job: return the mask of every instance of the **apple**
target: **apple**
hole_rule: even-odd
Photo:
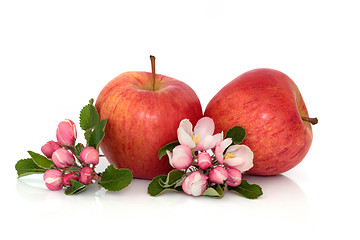
[[[317,118],[309,118],[307,109],[297,86],[288,76],[281,72],[273,69],[260,68],[249,71],[239,76],[225,86],[211,99],[206,108],[204,115],[213,119],[215,123],[216,132],[226,131],[233,126],[242,126],[246,131],[246,136],[242,144],[248,145],[254,154],[254,166],[247,172],[256,175],[276,175],[290,170],[302,161],[307,153],[311,145],[313,137],[311,124],[317,124]]]
[[[155,58],[151,55],[152,72],[126,72],[119,75],[112,80],[103,88],[98,97],[95,106],[99,113],[101,119],[107,119],[107,125],[105,129],[105,136],[100,146],[101,149],[108,161],[117,168],[127,168],[132,170],[134,178],[151,179],[161,174],[167,174],[172,168],[169,163],[168,157],[166,156],[159,160],[158,155],[160,148],[169,143],[177,140],[177,129],[181,120],[187,118],[194,124],[203,116],[202,109],[199,99],[193,89],[183,82],[176,79],[155,73]]]

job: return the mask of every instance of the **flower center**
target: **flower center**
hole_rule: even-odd
[[[192,140],[195,142],[196,146],[199,142],[199,138],[200,136],[199,135],[195,137],[192,137]]]
[[[224,157],[225,159],[234,158],[236,157],[230,153],[226,153],[226,155]]]

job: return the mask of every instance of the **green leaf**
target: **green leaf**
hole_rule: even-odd
[[[211,197],[216,198],[222,198],[224,194],[224,188],[222,187],[218,184],[217,183],[214,187],[210,187],[206,189],[206,190],[202,195]]]
[[[239,144],[244,140],[246,133],[245,129],[239,126],[235,126],[231,128],[226,132],[226,134],[225,138],[232,138],[233,144]]]
[[[29,175],[34,174],[41,174],[45,172],[47,170],[45,169],[40,167],[36,164],[32,158],[26,158],[28,159],[23,159],[18,161],[15,166],[16,171],[17,169],[18,178]]]
[[[84,132],[84,137],[87,142],[89,142],[89,140],[90,136],[93,131],[93,129],[89,129]]]
[[[148,194],[152,196],[157,196],[159,195],[167,189],[165,188],[160,185],[160,181],[166,181],[167,176],[165,175],[160,175],[154,178],[153,179],[148,186]]]
[[[161,194],[165,191],[170,190],[179,192],[183,192],[182,187],[179,183],[182,181],[179,181],[171,186],[167,187],[163,187],[161,184],[165,182],[166,182],[167,176],[168,175],[159,175],[152,180],[148,186],[148,194],[152,196],[157,196]],[[182,180],[181,177],[180,180]]]
[[[105,129],[107,121],[106,119],[101,121],[97,124],[97,125],[93,131],[90,135],[88,143],[88,145],[93,147],[98,150],[101,142],[105,135]]]
[[[68,195],[70,195],[77,194],[87,189],[91,184],[91,183],[87,185],[84,184],[78,181],[71,179],[71,183],[73,183],[65,190],[65,194]]]
[[[254,184],[250,184],[246,181],[248,180],[242,180],[241,184],[238,186],[234,187],[228,186],[227,189],[245,197],[249,199],[255,199],[259,197],[263,194],[262,189],[259,185]]]
[[[168,144],[167,144],[160,149],[158,153],[158,155],[159,159],[160,159],[167,154],[166,151],[166,150],[171,151],[178,145],[179,145],[181,144],[177,141],[173,142],[172,142]]]
[[[171,190],[174,190],[178,192],[184,192],[181,185],[180,186],[176,186],[176,185],[172,187]]]
[[[83,108],[80,113],[80,126],[83,130],[87,130],[93,128],[98,124],[99,120],[99,115],[96,108],[92,105],[93,101],[90,100],[90,103],[84,107]]]
[[[53,162],[44,156],[34,152],[30,151],[28,151],[29,154],[32,158],[35,164],[42,168],[46,169],[50,169],[50,168],[53,163]]]
[[[163,181],[160,179],[159,178],[159,183],[162,187],[166,188],[171,187],[178,183],[178,182],[182,181],[186,173],[180,170],[175,169],[171,171],[170,171],[167,176],[165,181]]]
[[[133,178],[132,173],[132,171],[128,169],[116,169],[113,165],[109,165],[101,175],[101,180],[97,183],[101,186],[106,189],[110,191],[119,191],[125,188],[131,183]]]
[[[75,150],[76,156],[79,156],[81,152],[84,148],[84,145],[82,143],[78,143],[75,147]]]

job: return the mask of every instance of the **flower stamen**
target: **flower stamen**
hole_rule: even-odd
[[[230,153],[226,153],[226,155],[224,157],[225,159],[234,158],[236,157]]]
[[[192,139],[196,145],[200,142],[199,138],[201,136],[199,135],[195,137],[192,137]]]

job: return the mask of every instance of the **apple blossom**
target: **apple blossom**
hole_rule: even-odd
[[[200,152],[197,156],[197,158],[198,164],[201,169],[207,169],[212,164],[212,160],[210,154],[206,152]]]
[[[178,139],[181,145],[185,145],[196,151],[205,151],[214,147],[216,143],[221,139],[222,134],[217,134],[213,136],[214,131],[215,127],[214,123],[212,119],[208,117],[204,117],[199,119],[194,128],[194,132],[192,129],[193,127],[189,119],[185,119],[181,121],[179,127],[177,131]]]
[[[51,190],[54,191],[60,190],[63,186],[62,180],[63,174],[60,170],[56,169],[48,169],[50,170],[46,170],[43,176],[43,179],[45,182],[46,187]]]
[[[166,152],[169,158],[170,165],[174,168],[179,169],[177,170],[182,170],[186,169],[190,166],[191,166],[193,160],[192,156],[192,152],[190,148],[188,146],[184,145],[179,145],[175,147],[172,152],[171,152],[167,150]]]
[[[71,120],[67,119],[58,124],[58,127],[56,131],[56,137],[58,142],[61,146],[68,147],[74,146],[77,136],[77,132],[75,124]]]
[[[205,191],[207,186],[207,182],[208,176],[207,176],[203,174],[198,171],[191,173],[190,175],[185,178],[182,184],[182,188],[186,194],[194,196],[198,196],[202,195]]]
[[[58,168],[62,169],[70,166],[74,164],[75,160],[75,159],[72,153],[71,153],[67,150],[63,148],[59,148],[61,149],[58,149],[53,153],[51,158],[54,163]]]
[[[224,160],[223,154],[224,150],[231,145],[232,141],[232,139],[231,138],[227,138],[221,141],[218,141],[215,146],[215,150],[214,153],[217,160],[222,166],[223,163],[223,158]]]
[[[245,145],[231,145],[227,150],[224,156],[224,163],[227,167],[231,168],[235,168],[242,172],[244,172],[248,170],[253,167],[253,161],[254,155],[250,148]]]
[[[62,147],[56,142],[52,141],[49,141],[41,147],[41,150],[44,155],[48,158],[52,158],[51,157],[54,151]]]
[[[91,183],[92,180],[94,176],[92,168],[91,168],[88,166],[84,167],[83,167],[80,172],[80,176],[79,181],[80,182],[86,185],[90,183]]]
[[[94,147],[88,146],[87,145],[80,153],[80,158],[82,162],[86,164],[90,164],[97,165],[99,162],[99,153]]]
[[[231,168],[226,170],[227,172],[228,178],[227,176],[226,184],[230,186],[235,187],[241,184],[242,179],[242,175],[240,171],[238,169],[234,168]]]
[[[62,179],[62,181],[63,185],[68,186],[69,186],[73,183],[71,183],[71,179],[76,180],[76,181],[80,178],[75,174],[77,173],[71,172],[69,173],[64,175]]]
[[[209,173],[209,180],[214,183],[219,184],[223,184],[226,179],[227,179],[228,175],[227,171],[221,166],[215,166]]]

